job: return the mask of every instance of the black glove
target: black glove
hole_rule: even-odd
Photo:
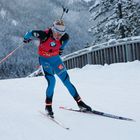
[[[63,51],[63,49],[59,49],[59,55],[62,55]]]
[[[30,39],[26,39],[24,38],[23,42],[26,43],[28,43],[32,40]]]

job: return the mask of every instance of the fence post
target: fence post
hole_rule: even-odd
[[[126,44],[126,55],[127,61],[131,61],[130,62],[132,61],[132,57],[131,52],[132,54],[131,49],[131,45],[130,44]]]
[[[87,60],[88,64],[91,64],[91,56],[89,52],[87,54]]]

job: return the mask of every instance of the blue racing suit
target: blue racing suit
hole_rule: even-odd
[[[54,75],[56,74],[61,80],[68,90],[72,96],[76,101],[80,99],[79,95],[76,89],[72,83],[71,82],[65,66],[59,54],[60,53],[55,53],[60,50],[61,50],[62,51],[67,43],[69,39],[68,33],[67,35],[66,33],[61,37],[60,41],[59,39],[61,45],[59,47],[57,46],[59,49],[59,50],[56,50],[54,46],[55,42],[57,45],[57,43],[53,37],[53,35],[51,29],[50,29],[46,31],[34,30],[30,32],[29,32],[24,36],[24,40],[29,41],[30,39],[35,37],[36,38],[40,39],[40,44],[47,43],[46,48],[40,51],[39,54],[39,60],[40,66],[41,64],[45,75],[45,77],[48,82],[48,84],[46,92],[46,104],[51,104],[52,102],[56,80]],[[50,47],[52,49],[48,50],[46,49]],[[47,50],[46,52],[43,51]],[[50,39],[51,37],[52,39],[52,40]],[[53,46],[50,45],[53,44]],[[43,47],[40,45],[41,47],[39,48]]]

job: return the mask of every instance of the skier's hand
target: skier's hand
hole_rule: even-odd
[[[32,40],[30,39],[26,39],[24,38],[23,42],[26,43],[28,43]]]
[[[63,51],[63,49],[59,49],[59,55],[62,55]]]

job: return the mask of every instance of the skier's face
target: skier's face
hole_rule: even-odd
[[[62,36],[64,34],[62,34],[58,32],[53,32],[53,36],[54,38],[59,40]]]
[[[53,27],[52,33],[53,31],[53,36],[54,38],[59,40],[64,34],[64,32],[59,31],[54,28]]]

